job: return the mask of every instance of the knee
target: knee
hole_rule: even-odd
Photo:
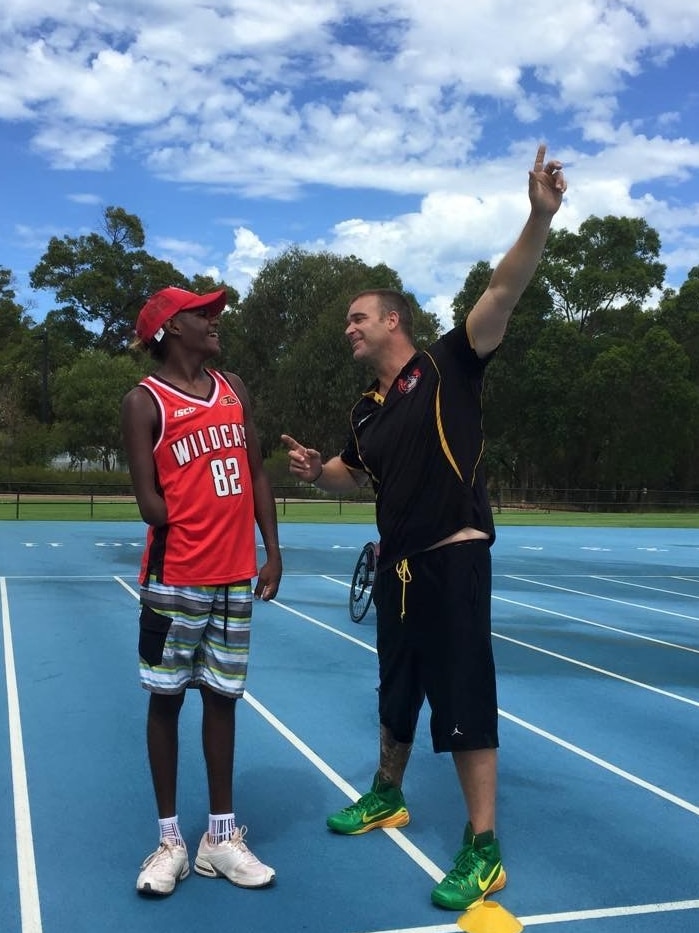
[[[178,717],[184,701],[184,692],[172,695],[168,694],[157,694],[153,693],[150,695],[149,712],[149,717],[166,718],[176,718]]]

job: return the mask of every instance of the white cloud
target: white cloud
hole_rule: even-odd
[[[699,45],[699,6],[695,0],[582,0],[556,8],[547,0],[519,4],[509,0],[390,0],[378,6],[369,0],[230,0],[223,4],[154,0],[85,2],[70,0],[5,0],[1,12],[0,119],[26,127],[35,155],[54,170],[108,173],[134,162],[168,191],[215,189],[225,212],[241,214],[230,253],[175,235],[159,233],[158,249],[190,275],[207,263],[243,293],[259,267],[283,248],[284,238],[226,199],[290,201],[317,187],[356,192],[356,204],[305,235],[305,248],[321,248],[391,265],[440,317],[475,260],[495,261],[511,243],[527,213],[526,173],[542,132],[566,164],[572,187],[555,224],[573,229],[590,214],[643,216],[660,231],[667,256],[691,263],[698,227],[699,140],[696,135],[697,93],[693,81],[631,113],[625,91],[653,65],[671,66],[674,55]],[[398,204],[389,214],[374,206],[373,191],[411,197],[418,207],[409,211]],[[114,202],[96,194],[66,196],[76,203]],[[127,190],[138,211],[139,192]]]
[[[102,199],[100,195],[88,193],[73,193],[67,195],[68,200],[77,204],[93,206],[102,204]]]
[[[250,230],[244,227],[237,227],[234,232],[234,249],[227,257],[225,269],[221,277],[236,288],[240,295],[244,296],[247,292],[252,280],[266,261],[283,250],[283,245],[271,246],[264,244],[259,237]]]

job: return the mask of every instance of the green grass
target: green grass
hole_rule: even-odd
[[[504,510],[494,515],[496,526],[561,526],[654,528],[652,527],[699,528],[699,512],[693,512],[588,512],[576,512],[533,510]]]
[[[20,497],[19,507],[14,498],[0,498],[0,521],[16,520],[55,521],[140,521],[138,509],[133,500],[93,499],[86,497]],[[550,511],[533,509],[521,510],[505,509],[495,515],[496,526],[573,526],[596,527],[656,527],[699,528],[699,512],[628,512],[610,513]],[[277,507],[279,521],[283,523],[374,523],[374,505],[370,502],[339,502],[335,500],[306,501],[285,499]]]

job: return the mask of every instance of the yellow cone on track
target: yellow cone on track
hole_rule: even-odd
[[[464,933],[520,933],[524,928],[517,918],[500,905],[493,901],[485,901],[469,909],[457,919],[457,924]]]

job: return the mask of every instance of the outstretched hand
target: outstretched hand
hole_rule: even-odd
[[[322,457],[319,451],[306,447],[287,434],[281,434],[281,441],[287,447],[289,459],[289,468],[291,473],[305,482],[313,483],[318,479],[322,471]]]
[[[560,207],[567,185],[563,171],[562,163],[557,160],[550,160],[545,163],[546,145],[542,144],[538,148],[533,170],[529,172],[529,196],[531,205],[534,212],[553,216]]]

